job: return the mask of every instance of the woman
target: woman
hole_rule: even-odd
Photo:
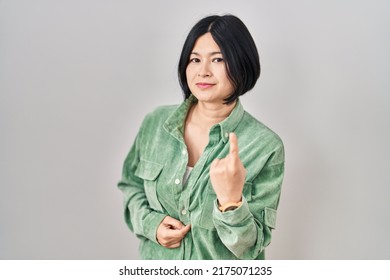
[[[276,134],[243,110],[239,97],[253,88],[260,74],[259,56],[254,42],[245,25],[234,15],[209,16],[199,21],[191,30],[184,44],[179,63],[178,72],[185,99],[180,106],[162,106],[146,116],[124,165],[122,179],[117,186],[124,192],[125,222],[140,240],[140,254],[143,259],[264,259],[264,248],[271,242],[271,231],[274,227],[284,170],[284,151],[282,142]]]

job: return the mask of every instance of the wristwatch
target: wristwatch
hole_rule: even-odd
[[[234,210],[238,208],[242,203],[241,201],[239,202],[231,202],[225,203],[225,204],[218,207],[221,212],[225,212]]]

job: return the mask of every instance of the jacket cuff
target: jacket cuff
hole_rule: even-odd
[[[236,209],[230,211],[222,212],[220,211],[218,207],[218,203],[217,198],[214,202],[214,207],[213,214],[214,220],[219,221],[220,221],[225,224],[233,225],[237,225],[240,224],[249,217],[251,216],[251,213],[249,209],[248,203],[244,197],[243,195],[242,197],[242,204]]]

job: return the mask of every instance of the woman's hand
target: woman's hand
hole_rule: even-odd
[[[237,202],[241,201],[243,188],[245,183],[246,171],[239,157],[238,148],[238,141],[236,136],[233,132],[229,134],[230,149],[229,154],[225,158],[221,159],[215,159],[212,163],[210,169],[210,176],[211,182],[218,199],[219,204],[222,205],[228,202]]]
[[[184,226],[181,222],[169,216],[166,216],[159,226],[157,230],[157,240],[162,247],[171,248],[176,248],[180,246],[181,241],[185,236],[192,226],[188,225]]]

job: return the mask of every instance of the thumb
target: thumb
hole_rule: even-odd
[[[212,162],[210,167],[211,169],[214,168],[220,163],[221,159],[217,158],[215,158]]]
[[[181,230],[184,235],[191,229],[191,224],[187,224],[189,225],[184,226]]]

